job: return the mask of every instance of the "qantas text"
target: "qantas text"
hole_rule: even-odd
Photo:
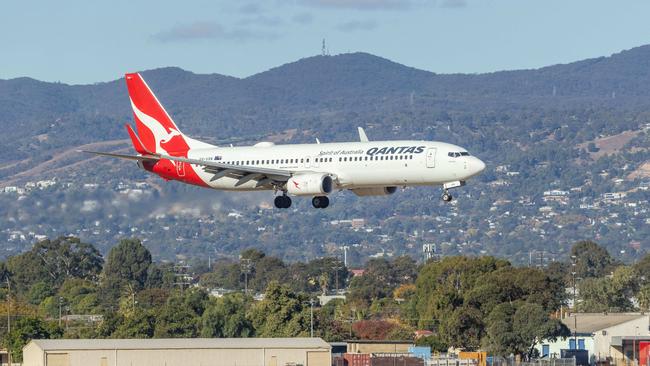
[[[372,156],[382,154],[418,154],[423,152],[426,146],[402,146],[400,147],[393,147],[371,148],[367,150],[366,154]]]

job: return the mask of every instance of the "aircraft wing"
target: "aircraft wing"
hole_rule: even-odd
[[[257,187],[271,184],[274,182],[286,182],[289,178],[295,174],[305,173],[288,170],[237,165],[225,164],[217,162],[158,154],[132,155],[80,150],[78,151],[82,152],[105,156],[132,160],[145,161],[156,161],[162,159],[166,159],[172,161],[187,163],[194,165],[201,166],[204,171],[213,175],[210,181],[214,181],[222,177],[228,176],[240,179],[235,186],[241,185],[252,180],[257,181]]]
[[[241,185],[252,180],[258,181],[257,187],[269,184],[273,182],[286,182],[295,172],[288,170],[248,166],[225,164],[217,162],[170,156],[162,154],[158,154],[160,158],[202,166],[204,171],[208,173],[214,174],[210,181],[214,181],[224,176],[238,177],[239,179],[235,186]]]

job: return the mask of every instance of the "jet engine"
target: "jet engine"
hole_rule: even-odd
[[[287,182],[287,190],[289,194],[300,196],[302,195],[313,196],[319,196],[331,193],[333,186],[333,181],[331,175],[314,173],[312,174],[302,174],[291,177]]]
[[[393,186],[389,186],[388,187],[384,187],[362,188],[352,189],[350,190],[359,196],[380,196],[391,195],[397,191],[397,187]]]

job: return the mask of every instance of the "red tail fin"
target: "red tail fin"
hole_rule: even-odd
[[[130,73],[125,75],[128,90],[136,123],[136,127],[144,149],[156,153],[164,153],[175,156],[186,155],[189,148],[184,136],[180,131],[141,76],[137,73]]]

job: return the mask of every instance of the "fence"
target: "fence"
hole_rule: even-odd
[[[491,366],[576,366],[576,358],[559,358],[541,359],[537,359],[526,361],[518,361],[514,358],[494,357],[488,359],[488,365]]]
[[[426,366],[478,366],[478,360],[474,359],[467,359],[445,358],[432,358],[426,360]]]

